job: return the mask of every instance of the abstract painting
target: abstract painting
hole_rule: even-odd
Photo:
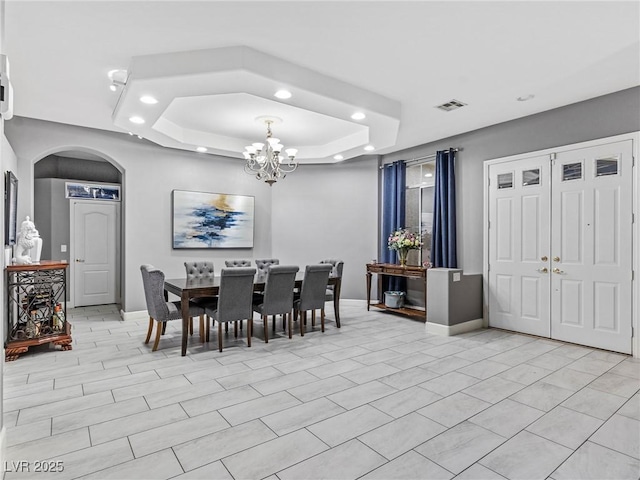
[[[200,248],[252,248],[254,233],[254,197],[238,195],[173,190],[173,249]]]

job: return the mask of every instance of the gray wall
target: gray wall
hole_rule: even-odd
[[[63,260],[70,261],[70,208],[69,201],[65,195],[65,179],[49,178],[43,178],[34,180],[34,221],[43,241],[42,259],[53,260]],[[61,252],[61,245],[67,245],[67,252]]]
[[[115,167],[108,162],[73,158],[68,158],[55,155],[49,155],[35,164],[34,169],[34,178],[38,179],[43,178],[59,178],[71,180],[79,180],[119,184],[121,183],[121,174]]]
[[[365,284],[365,265],[373,258],[377,258],[378,192],[377,188],[378,166],[376,159],[368,159],[331,165],[302,165],[285,179],[273,186],[272,243],[274,256],[288,263],[304,266],[328,258],[338,258],[344,261],[342,298],[357,299],[366,299]]]
[[[452,147],[463,148],[457,155],[456,169],[458,220],[458,267],[464,269],[465,273],[482,273],[484,248],[483,243],[483,162],[487,160],[601,138],[640,130],[640,87],[625,90],[545,112],[448,138],[384,156],[382,162],[387,163],[397,160],[416,158]]]
[[[79,150],[98,155],[111,161],[123,174],[123,199],[122,203],[123,241],[121,253],[123,257],[123,276],[121,288],[123,293],[123,308],[126,312],[145,310],[145,306],[139,270],[140,264],[151,263],[165,271],[168,277],[184,276],[183,262],[187,260],[209,259],[220,265],[228,258],[255,258],[271,256],[271,190],[243,172],[241,160],[216,157],[163,148],[127,135],[24,118],[14,117],[6,126],[6,134],[18,157],[19,183],[19,218],[33,214],[33,178],[34,162],[59,151]],[[171,250],[171,191],[175,189],[253,195],[256,199],[255,249],[251,250]]]

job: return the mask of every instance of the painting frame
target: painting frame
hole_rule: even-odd
[[[180,190],[172,190],[172,246],[173,250],[188,249],[251,249],[254,245],[255,221],[255,197],[248,195]]]
[[[67,181],[65,184],[65,198],[70,199],[98,200],[103,201],[121,201],[121,186],[118,184],[98,183],[88,182],[79,182]]]
[[[18,178],[10,171],[6,171],[5,176],[5,245],[15,245],[17,240],[17,210],[18,188]]]

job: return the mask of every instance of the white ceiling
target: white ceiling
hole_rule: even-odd
[[[562,1],[549,2],[415,1],[410,2],[210,1],[5,1],[5,50],[10,61],[15,115],[120,132],[132,131],[163,145],[193,150],[200,140],[214,153],[240,156],[237,145],[262,139],[264,128],[253,120],[260,115],[278,115],[285,121],[272,129],[286,147],[300,148],[302,162],[327,162],[342,149],[346,159],[363,154],[362,146],[373,142],[379,155],[640,85],[640,2],[598,2]],[[194,91],[182,87],[191,80],[174,69],[181,61],[164,54],[244,46],[274,60],[276,73],[261,63],[267,82],[228,79],[226,91],[214,88],[209,76]],[[118,103],[127,106],[127,94],[143,69],[131,69],[136,59],[155,59],[159,72],[144,85],[151,87],[157,79],[163,107],[157,122],[138,130],[118,117]],[[291,100],[275,100],[266,87],[287,81],[276,71],[293,73],[288,84],[294,94]],[[115,69],[130,70],[127,85],[111,93],[106,72]],[[433,107],[455,98],[468,106],[446,113]],[[344,113],[359,107],[369,115],[366,121],[355,122]],[[398,114],[381,113],[365,102],[376,98]],[[342,97],[333,95],[330,85],[342,85]],[[301,80],[309,78],[324,79],[313,87]],[[519,102],[517,96],[536,95],[531,101]]]

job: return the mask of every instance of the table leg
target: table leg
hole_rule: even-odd
[[[188,292],[182,292],[181,299],[182,327],[182,350],[181,355],[186,356],[188,336],[189,326],[189,319],[190,321],[189,312],[189,296]]]
[[[366,278],[367,298],[367,311],[369,311],[370,307],[370,297],[371,283],[371,279],[372,275],[369,271],[366,274]]]
[[[334,286],[334,296],[333,300],[334,304],[334,310],[336,321],[337,328],[341,328],[339,309],[339,304],[341,285],[341,278],[339,278]]]

